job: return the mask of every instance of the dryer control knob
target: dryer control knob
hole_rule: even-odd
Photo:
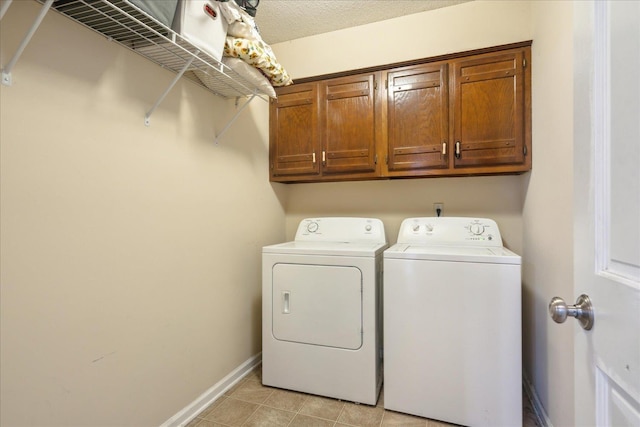
[[[319,226],[317,222],[310,222],[307,226],[307,231],[311,233],[315,233],[318,230]]]
[[[478,223],[473,223],[475,224],[471,224],[470,228],[469,228],[472,234],[477,235],[481,235],[484,231],[484,227],[483,225]]]

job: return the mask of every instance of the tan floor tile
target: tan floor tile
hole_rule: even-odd
[[[370,427],[379,426],[383,417],[384,409],[379,407],[365,405],[361,405],[349,403],[345,405],[337,421],[346,424],[356,426]]]
[[[213,402],[206,408],[196,417],[201,418],[206,418],[208,414],[221,404],[223,403],[226,398],[226,397],[222,396]]]
[[[224,393],[223,396],[229,396],[240,387],[243,385],[246,380],[246,377],[241,379]]]
[[[392,426],[415,427],[427,427],[427,419],[411,415],[385,410],[383,419],[382,420],[381,426]]]
[[[243,425],[243,427],[274,427],[287,426],[291,420],[296,416],[295,412],[290,412],[282,410],[261,406]]]
[[[207,420],[224,424],[231,426],[239,426],[249,418],[256,410],[260,406],[257,404],[243,401],[231,398],[227,398],[223,403],[218,406],[206,416]]]
[[[376,406],[362,405],[347,403],[334,399],[263,386],[261,366],[258,366],[194,419],[186,427],[271,426],[312,427],[350,426],[454,427],[456,425],[386,410],[384,410],[384,390],[381,390]],[[523,427],[539,427],[535,414],[529,401],[524,398],[523,407]]]
[[[274,389],[272,393],[263,404],[268,406],[289,411],[298,412],[301,408],[308,397],[308,395],[296,392],[278,389]]]
[[[272,394],[274,389],[264,386],[259,382],[251,380],[247,380],[230,394],[229,397],[255,403],[262,403]]]
[[[334,399],[316,396],[310,396],[304,403],[300,410],[300,414],[312,416],[330,420],[336,421],[345,403]]]
[[[215,422],[204,419],[195,419],[199,422],[193,426],[196,427],[227,427],[223,424],[220,424]],[[188,426],[191,426],[191,423],[189,423]]]
[[[248,380],[256,380],[260,382],[262,381],[262,372],[261,365],[256,368],[252,370],[249,374],[247,374],[245,378]]]
[[[187,424],[186,423],[185,427],[196,427],[199,422],[203,419],[196,417]]]
[[[309,416],[297,414],[289,425],[289,427],[330,427],[334,425],[333,421],[326,420]]]

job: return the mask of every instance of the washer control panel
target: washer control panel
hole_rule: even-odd
[[[458,217],[421,217],[417,218],[407,218],[402,222],[398,237],[398,243],[412,243],[438,245],[491,246],[502,247],[502,239],[496,222],[490,219],[482,218]]]
[[[347,243],[352,242],[361,242],[366,241],[380,243],[387,243],[383,224],[381,220],[373,218],[333,217],[326,217],[322,218],[311,218],[303,219],[299,224],[295,239],[297,241],[310,241],[343,242]]]

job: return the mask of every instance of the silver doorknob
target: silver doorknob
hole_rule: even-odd
[[[577,299],[575,305],[567,305],[563,299],[559,297],[553,297],[549,304],[549,313],[552,319],[557,323],[563,323],[568,316],[575,317],[580,323],[583,329],[589,330],[593,327],[594,317],[593,307],[588,296],[582,293]]]

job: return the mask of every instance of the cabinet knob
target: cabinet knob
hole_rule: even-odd
[[[456,141],[455,146],[455,157],[458,159],[460,159],[461,155],[460,147],[461,145],[460,141]]]

